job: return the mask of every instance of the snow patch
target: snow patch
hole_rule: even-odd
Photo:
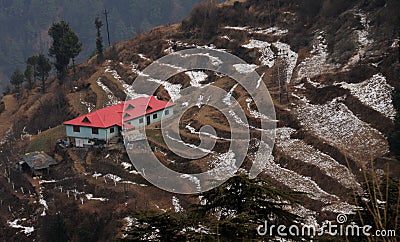
[[[114,96],[114,95],[108,87],[101,82],[101,77],[99,77],[96,82],[99,87],[105,92],[108,98],[108,102],[104,105],[108,106],[116,104],[120,102],[120,100]]]
[[[340,86],[351,91],[349,92],[356,97],[364,104],[381,113],[385,116],[393,120],[394,120],[396,113],[392,101],[392,92],[394,88],[388,84],[385,77],[380,73],[374,75],[370,78],[360,83],[353,84],[341,83]]]
[[[362,121],[349,110],[346,105],[342,103],[343,98],[337,98],[323,105],[303,104],[299,104],[294,113],[303,128],[309,131],[322,140],[346,153],[353,160],[363,162],[382,156],[388,152],[388,144],[384,135],[366,123]]]
[[[104,202],[109,200],[106,198],[98,198],[93,196],[93,194],[85,194],[86,199],[89,200],[101,201]]]
[[[191,86],[196,87],[202,88],[209,85],[211,84],[201,84],[201,82],[205,82],[208,77],[208,75],[203,71],[186,71],[185,74],[190,77],[190,82]]]
[[[311,56],[304,59],[298,66],[297,80],[300,80],[304,78],[312,78],[323,73],[332,71],[340,66],[339,64],[328,63],[328,55],[327,44],[324,31],[319,31],[313,41],[313,48],[310,52]]]
[[[184,210],[180,204],[179,199],[175,196],[173,196],[172,199],[172,204],[174,207],[175,212],[177,213],[184,212]]]
[[[259,59],[259,60],[261,64],[269,67],[270,69],[275,63],[275,57],[274,53],[271,48],[271,44],[267,42],[259,40],[253,39],[251,39],[248,44],[242,45],[242,47],[250,49],[257,49],[260,51],[261,55]]]
[[[232,30],[243,31],[247,32],[251,34],[258,34],[267,35],[280,36],[288,33],[288,30],[286,29],[281,29],[278,27],[271,27],[266,29],[260,28],[254,28],[247,26],[242,26],[244,27],[238,26],[225,26],[224,29],[228,29]]]
[[[250,73],[254,71],[255,71],[256,68],[258,68],[258,66],[254,64],[235,64],[233,65],[237,72],[238,71],[240,73],[247,74],[245,73]]]
[[[13,221],[7,221],[7,224],[12,228],[21,229],[21,231],[25,234],[29,236],[35,230],[34,227],[29,227],[23,226],[19,224],[18,223],[22,221],[26,221],[26,219],[24,218],[20,219],[16,219]]]

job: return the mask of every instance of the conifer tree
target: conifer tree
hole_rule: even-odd
[[[51,65],[49,59],[47,58],[42,54],[41,53],[38,57],[38,61],[37,68],[38,76],[40,77],[42,86],[42,92],[45,93],[45,82],[47,79],[51,70]]]
[[[17,67],[13,73],[11,77],[10,83],[15,87],[17,93],[19,93],[21,88],[21,86],[24,80],[24,76],[21,71],[20,71],[18,67]]]
[[[99,17],[97,16],[95,20],[95,26],[97,31],[96,44],[96,52],[98,56],[98,57],[100,60],[103,56],[103,41],[101,33],[101,29],[103,25],[103,24]]]
[[[55,58],[55,67],[57,71],[59,78],[62,82],[66,75],[68,66],[71,60],[73,65],[74,71],[75,74],[75,59],[78,55],[82,49],[82,44],[79,40],[78,36],[74,33],[68,24],[64,21],[60,21],[59,23],[54,23],[51,27],[48,32],[49,35],[53,40],[52,44],[49,50],[49,55]]]
[[[33,88],[35,81],[34,72],[34,68],[33,66],[28,64],[26,67],[25,72],[24,70],[24,75],[26,82],[27,80],[28,85],[29,86],[27,86],[29,90]]]

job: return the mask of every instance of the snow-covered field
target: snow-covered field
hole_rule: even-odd
[[[379,73],[362,82],[354,84],[340,83],[341,87],[345,88],[350,90],[351,94],[358,98],[362,103],[368,106],[381,113],[385,116],[389,118],[394,119],[396,112],[393,105],[392,100],[392,92],[394,88],[387,83],[385,76]]]
[[[362,121],[349,110],[346,105],[341,102],[341,98],[337,98],[323,105],[303,104],[299,104],[295,111],[295,115],[304,129],[310,132],[331,145],[338,148],[347,154],[351,159],[362,162],[369,162],[371,158],[382,156],[388,152],[388,145],[384,135],[366,123]]]
[[[323,153],[311,146],[307,144],[303,141],[298,139],[291,139],[290,136],[295,130],[291,128],[278,128],[276,131],[276,140],[275,147],[283,152],[284,154],[293,159],[295,159],[305,163],[311,164],[317,167],[326,175],[331,177],[341,184],[347,188],[351,188],[352,190],[361,191],[361,186],[357,181],[355,176],[350,172],[348,168],[340,164],[335,160],[327,154]]]
[[[297,81],[305,77],[307,78],[311,78],[321,74],[333,71],[341,65],[328,62],[328,56],[327,45],[325,37],[324,38],[325,33],[321,30],[316,36],[314,40],[313,47],[312,51],[310,52],[311,56],[304,59],[298,66]]]
[[[275,55],[271,48],[271,44],[267,42],[259,40],[253,39],[251,39],[248,44],[242,45],[242,47],[250,49],[257,49],[260,51],[261,55],[259,59],[259,60],[261,64],[269,67],[270,69],[275,63]]]
[[[264,173],[273,179],[283,184],[293,191],[302,192],[306,194],[311,198],[329,204],[335,201],[338,201],[338,197],[330,194],[319,187],[318,184],[309,177],[303,176],[291,170],[282,167],[274,162],[274,157],[271,155],[260,153],[258,154],[263,157],[257,157],[267,162],[263,173]],[[260,146],[267,146],[267,144],[261,142]]]

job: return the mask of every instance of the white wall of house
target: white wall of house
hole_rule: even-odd
[[[147,117],[150,117],[150,124],[158,122],[165,118],[169,117],[173,115],[173,110],[172,106],[167,108],[144,116],[138,117],[124,122],[136,127],[134,128],[137,129],[147,125]]]

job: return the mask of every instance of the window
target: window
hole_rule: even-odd
[[[87,123],[91,123],[89,119],[87,118],[89,117],[85,117],[82,121],[82,122]]]
[[[98,128],[94,128],[93,126],[92,130],[92,134],[99,134],[99,129]]]
[[[129,110],[134,108],[134,106],[130,104],[129,104],[127,108],[124,110]]]
[[[143,118],[140,118],[139,121],[140,124],[143,123]]]
[[[157,119],[157,114],[153,114],[153,119]]]
[[[165,110],[165,115],[169,115],[169,110],[167,110],[169,109]]]
[[[114,133],[114,127],[111,127],[110,129],[110,133]]]
[[[73,126],[73,131],[76,132],[80,132],[80,126]]]

